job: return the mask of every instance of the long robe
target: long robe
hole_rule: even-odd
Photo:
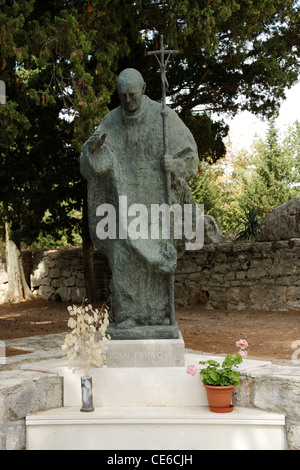
[[[81,159],[81,172],[88,182],[89,227],[92,240],[97,249],[106,255],[109,261],[112,273],[112,294],[114,318],[117,325],[130,319],[137,325],[159,325],[168,323],[169,313],[168,309],[169,299],[169,277],[175,270],[178,257],[184,252],[184,239],[150,239],[150,232],[151,217],[149,216],[149,239],[119,239],[119,196],[126,196],[128,208],[134,204],[143,204],[150,215],[152,204],[162,204],[167,203],[166,173],[164,169],[162,117],[160,104],[151,100],[147,96],[143,96],[142,104],[138,112],[132,116],[125,115],[121,106],[110,112],[103,120],[95,132],[82,148]],[[174,160],[171,176],[171,204],[192,204],[192,198],[187,182],[198,171],[198,156],[196,144],[191,133],[174,111],[168,108],[167,123],[168,153]],[[96,215],[98,205],[111,204],[116,210],[117,222],[116,239],[100,239],[97,235],[97,225],[100,219]]]

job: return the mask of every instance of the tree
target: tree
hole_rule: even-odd
[[[10,88],[16,92],[17,85],[11,73],[3,72],[6,69],[15,68],[16,60],[16,50],[14,53],[15,37],[16,32],[21,26],[24,18],[29,12],[31,7],[29,3],[21,1],[18,8],[16,4],[11,15],[6,15],[2,6],[0,14],[1,30],[1,53],[0,60],[2,73],[1,78],[5,83],[7,93]],[[11,300],[16,300],[30,296],[30,292],[26,283],[23,268],[21,261],[21,254],[11,237],[11,231],[10,222],[6,217],[9,207],[5,198],[1,195],[2,202],[1,206],[2,218],[4,216],[6,254],[8,274],[9,294]],[[18,108],[18,104],[16,100],[9,101],[4,105],[0,105],[0,123],[1,131],[0,136],[1,164],[5,154],[14,147],[15,136],[20,135],[29,128],[29,124],[26,118]],[[10,180],[10,175],[5,173],[1,166],[0,173],[1,182]],[[23,6],[23,14],[20,13]]]
[[[294,185],[300,186],[300,121],[294,121],[293,125],[289,126],[283,139],[282,144],[282,153],[285,154],[291,163],[293,173],[292,180]]]
[[[196,202],[204,204],[206,214],[212,215],[216,220],[224,233],[231,236],[242,235],[236,229],[243,227],[245,237],[253,237],[259,228],[259,222],[266,217],[271,210],[293,198],[300,197],[299,138],[300,127],[298,121],[288,128],[280,141],[273,119],[269,124],[269,128],[265,138],[254,140],[251,150],[235,150],[230,144],[227,144],[227,156],[210,165],[206,162],[196,177],[189,183]]]
[[[251,171],[251,156],[248,151],[234,149],[229,141],[226,146],[226,156],[214,163],[208,162],[202,162],[202,168],[194,178],[189,183],[193,196],[197,203],[204,204],[204,212],[208,215],[213,216],[223,233],[230,236],[234,235],[238,219],[243,218],[244,212],[239,204],[239,200],[242,189],[243,179],[248,177]]]
[[[80,207],[81,202],[76,200],[75,191],[81,185],[78,167],[78,154],[68,144],[68,124],[62,121],[58,124],[59,106],[51,106],[47,108],[40,106],[33,100],[29,98],[22,105],[23,116],[26,120],[27,131],[16,133],[12,144],[1,148],[0,173],[0,193],[3,204],[3,211],[6,221],[6,240],[7,262],[9,281],[9,291],[13,293],[12,298],[15,300],[30,297],[30,292],[25,283],[25,278],[22,272],[21,254],[20,252],[21,244],[30,245],[38,236],[43,229],[50,233],[56,234],[57,230],[62,227],[70,232],[73,228],[75,220],[68,217],[69,210]],[[45,216],[46,210],[49,215],[47,220]]]
[[[2,131],[0,145],[0,185],[4,217],[8,226],[6,232],[12,243],[5,243],[8,250],[14,246],[14,250],[7,256],[9,268],[20,271],[8,277],[18,286],[9,286],[10,290],[20,294],[13,296],[16,300],[28,296],[28,289],[20,285],[24,278],[20,273],[22,269],[20,251],[21,243],[31,243],[43,228],[55,235],[59,229],[71,230],[70,209],[82,208],[86,185],[79,174],[79,150],[81,146],[107,111],[107,105],[114,86],[114,63],[126,47],[126,38],[118,35],[119,23],[114,24],[115,17],[109,20],[106,9],[108,2],[115,8],[119,2],[99,1],[95,10],[88,1],[66,2],[51,2],[22,1],[18,3],[2,0],[0,14],[1,29],[0,48],[1,79],[6,82],[7,96],[7,105],[0,108]],[[87,231],[84,226],[84,252],[91,256],[92,246]],[[75,116],[73,121],[61,119],[62,113]],[[46,210],[49,215],[45,221]]]
[[[253,155],[250,162],[252,170],[249,176],[243,178],[243,182],[241,194],[239,198],[239,205],[244,210],[251,206],[256,206],[260,219],[264,219],[272,209],[282,204],[295,197],[299,194],[298,184],[300,183],[300,176],[298,159],[296,154],[286,149],[294,146],[294,128],[290,128],[287,132],[285,138],[285,145],[279,142],[278,130],[276,129],[274,120],[270,120],[266,139],[259,139],[255,142]],[[299,130],[299,125],[295,122],[295,128]]]
[[[291,85],[297,79],[299,48],[296,25],[299,6],[295,0],[225,0],[221,2],[217,0],[138,0],[134,2],[123,0],[63,0],[38,2],[34,0],[0,0],[0,77],[7,85],[7,105],[0,107],[0,182],[5,218],[10,225],[9,235],[17,242],[34,238],[47,210],[49,214],[46,228],[56,234],[57,230],[70,226],[69,212],[77,200],[83,208],[86,191],[75,163],[80,147],[108,111],[118,100],[115,91],[117,75],[121,68],[133,66],[141,71],[150,87],[149,94],[153,99],[160,99],[160,78],[156,61],[145,53],[158,46],[158,32],[162,33],[169,47],[178,49],[180,54],[171,60],[168,76],[170,85],[169,92],[171,103],[194,133],[202,159],[218,160],[226,152],[222,140],[228,129],[222,121],[214,122],[210,113],[234,113],[241,109],[248,109],[256,113],[268,115],[278,108],[279,100],[284,97],[284,88]],[[92,247],[90,240],[84,236],[85,252],[91,255]],[[72,121],[62,121],[62,115],[74,117]],[[36,162],[36,168],[29,162]]]
[[[128,34],[128,42],[131,52],[123,61],[119,61],[119,69],[129,65],[138,68],[143,74],[150,89],[149,94],[153,99],[160,100],[160,80],[157,63],[153,56],[146,56],[146,52],[159,47],[157,31],[163,34],[166,43],[172,49],[177,49],[180,53],[170,59],[168,77],[171,106],[176,109],[189,126],[193,117],[192,129],[197,142],[201,159],[209,158],[215,160],[225,155],[225,149],[220,147],[221,139],[228,131],[223,121],[215,121],[213,130],[211,120],[216,119],[214,115],[225,113],[233,115],[240,110],[247,110],[261,116],[269,118],[275,114],[285,96],[285,88],[290,86],[297,80],[299,71],[299,33],[298,29],[299,3],[295,0],[223,0],[186,0],[179,2],[175,0],[158,1],[140,0],[135,2],[139,13],[138,20],[144,33],[142,40],[136,44],[136,35]],[[217,149],[208,148],[203,144],[212,130],[219,145]],[[210,137],[210,142],[214,144],[214,139]]]

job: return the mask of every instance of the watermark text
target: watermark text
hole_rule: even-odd
[[[128,207],[128,203],[127,196],[119,196],[119,203],[116,209],[114,205],[106,203],[99,205],[96,210],[96,217],[101,217],[96,226],[96,235],[100,240],[111,239],[125,239],[138,240],[181,239],[187,240],[185,243],[186,250],[198,250],[202,248],[204,241],[204,209],[203,205],[191,204],[174,204],[170,206],[167,204],[150,204],[150,211],[144,204],[133,204]]]

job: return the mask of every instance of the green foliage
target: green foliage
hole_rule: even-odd
[[[209,162],[202,162],[201,168],[196,176],[189,181],[189,186],[192,193],[193,197],[198,204],[204,204],[205,214],[213,216],[217,220],[222,217],[221,211],[222,211],[222,201],[220,198],[220,187],[221,183],[220,178],[222,178],[222,168],[220,168],[219,163],[213,164]],[[224,161],[221,158],[219,162]]]
[[[242,363],[242,359],[241,355],[237,353],[233,355],[227,354],[221,366],[219,365],[221,364],[213,360],[204,361],[200,361],[198,364],[207,365],[207,367],[199,371],[202,378],[203,384],[217,386],[239,385],[240,381],[240,373],[232,368],[237,366]]]
[[[255,241],[256,237],[260,230],[260,221],[257,214],[257,210],[255,207],[251,207],[246,211],[245,218],[238,218],[238,224],[236,230],[240,230],[238,234],[237,239],[242,240],[250,240]]]
[[[198,145],[200,159],[221,157],[224,153],[217,143],[221,143],[220,137],[225,130],[224,123],[217,121],[214,129],[209,120],[210,113],[225,113],[233,115],[240,110],[246,110],[261,116],[272,116],[279,108],[280,100],[284,98],[284,89],[291,86],[297,80],[299,71],[299,43],[297,29],[297,23],[299,15],[299,3],[295,0],[276,0],[276,3],[265,0],[203,0],[167,1],[140,0],[135,2],[138,13],[136,19],[143,34],[139,36],[132,26],[128,29],[127,39],[130,52],[124,59],[119,61],[118,70],[128,66],[137,68],[143,73],[147,86],[147,92],[152,99],[159,100],[161,93],[160,79],[156,58],[146,55],[147,51],[159,48],[158,32],[164,35],[165,43],[172,49],[177,49],[180,53],[170,58],[168,70],[169,94],[172,107],[178,110],[182,119],[190,126]],[[209,155],[206,144],[209,139],[211,147]],[[113,105],[118,102],[116,96]],[[200,121],[195,120],[197,114]]]
[[[222,121],[214,121],[206,114],[194,114],[187,112],[180,114],[181,118],[190,130],[195,138],[199,153],[199,159],[212,163],[225,156],[226,152],[226,148],[224,144],[223,139],[228,133],[229,126]]]
[[[46,232],[49,238],[44,242],[70,243],[79,237],[81,218],[72,216],[73,212],[81,209],[85,191],[85,183],[79,173],[79,149],[106,113],[111,94],[115,86],[117,60],[127,49],[126,34],[120,32],[119,16],[124,14],[118,10],[119,2],[105,0],[93,2],[78,0],[69,5],[64,2],[39,2],[35,0],[15,2],[0,1],[0,79],[6,83],[7,104],[0,107],[0,198],[3,202],[2,210],[4,219],[11,222],[12,238],[19,245],[41,244]],[[47,210],[50,215],[45,222],[44,215]],[[69,119],[61,119],[63,115]]]
[[[248,174],[244,174],[242,178],[242,189],[238,199],[241,208],[245,213],[250,205],[257,207],[257,213],[261,220],[265,218],[272,209],[294,198],[299,197],[299,188],[300,178],[299,165],[297,155],[287,151],[286,145],[288,141],[293,145],[295,134],[289,129],[285,138],[285,145],[281,144],[278,137],[278,132],[275,126],[274,119],[269,124],[266,139],[256,141],[254,145],[254,151],[249,162],[252,169]],[[295,123],[294,128],[299,130],[299,124]]]
[[[292,199],[300,197],[300,145],[300,127],[298,121],[291,126],[280,141],[274,122],[271,122],[265,139],[256,140],[250,150],[235,151],[228,144],[226,156],[213,164],[203,162],[197,176],[189,182],[192,193],[197,203],[204,204],[205,213],[214,217],[223,233],[236,238],[237,225],[242,231],[237,235],[242,239],[249,239],[253,240],[258,232],[260,223],[269,213],[274,208]]]
[[[70,235],[66,233],[66,230],[62,231],[58,230],[54,236],[48,233],[42,232],[41,231],[35,241],[31,244],[31,248],[41,248],[46,249],[62,247],[74,246],[78,246],[82,245],[82,240],[80,235],[76,231],[70,238]]]

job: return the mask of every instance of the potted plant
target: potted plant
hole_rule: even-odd
[[[233,370],[233,367],[237,367],[242,363],[243,358],[247,357],[247,352],[248,344],[246,340],[241,339],[235,343],[239,350],[239,352],[235,354],[227,354],[222,364],[214,360],[203,361],[199,361],[199,364],[207,366],[204,368],[200,368],[200,374],[202,377],[202,383],[205,388],[209,405],[211,411],[219,413],[224,413],[233,411],[234,406],[231,404],[233,388],[240,384],[240,374],[237,370]],[[187,373],[190,375],[195,375],[198,371],[197,366],[192,365],[187,367]]]
[[[74,360],[78,355],[82,354],[84,374],[81,378],[82,412],[90,412],[94,410],[93,404],[92,381],[92,377],[89,375],[91,364],[99,367],[105,364],[106,358],[107,342],[111,337],[105,333],[109,324],[108,311],[104,304],[101,309],[94,309],[90,304],[84,306],[78,307],[74,305],[67,308],[71,316],[68,321],[68,325],[73,331],[66,335],[61,349],[68,350],[67,356],[69,361],[69,368],[73,367]]]

